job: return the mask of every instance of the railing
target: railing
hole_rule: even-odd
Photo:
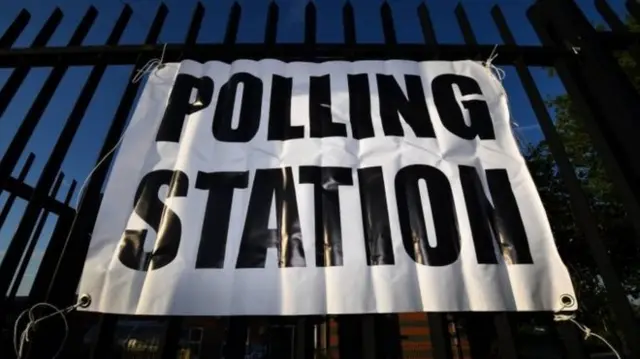
[[[118,45],[134,14],[129,6],[124,6],[104,46],[83,46],[83,41],[99,15],[93,6],[87,11],[64,48],[46,46],[64,16],[60,8],[52,12],[29,47],[16,48],[12,46],[31,22],[29,11],[21,11],[0,38],[0,68],[13,69],[0,91],[0,129],[10,104],[18,99],[19,90],[33,68],[52,67],[0,161],[0,191],[6,194],[0,214],[0,227],[14,229],[0,266],[0,292],[8,293],[0,304],[0,316],[6,324],[1,349],[3,359],[12,355],[8,337],[16,311],[25,304],[16,294],[48,218],[55,218],[55,225],[25,303],[48,302],[64,307],[73,302],[101,197],[101,193],[114,156],[107,156],[77,194],[77,177],[69,184],[61,170],[85,117],[109,65],[134,65],[125,88],[116,106],[97,159],[103,159],[117,143],[132,112],[141,84],[130,82],[137,69],[162,52],[163,44],[157,43],[169,9],[160,4],[142,45]],[[630,31],[605,0],[595,0],[596,8],[612,30],[596,31],[572,0],[538,0],[527,13],[542,45],[518,45],[499,6],[494,6],[490,13],[502,39],[495,65],[514,67],[554,160],[551,173],[559,173],[582,245],[588,247],[592,266],[599,274],[599,290],[605,291],[614,328],[608,328],[623,354],[640,359],[640,331],[621,277],[629,274],[619,270],[602,235],[602,225],[592,211],[594,200],[585,193],[580,172],[570,155],[531,73],[530,67],[552,67],[566,89],[575,112],[580,117],[622,203],[630,229],[625,240],[634,251],[640,240],[640,162],[636,160],[640,112],[640,97],[613,55],[623,52],[638,62],[640,36]],[[304,41],[300,44],[281,44],[276,41],[280,10],[275,2],[268,6],[263,44],[236,43],[243,8],[236,3],[231,7],[223,43],[207,44],[197,43],[206,8],[199,2],[195,8],[183,42],[167,44],[164,61],[172,62],[187,58],[199,61],[271,58],[308,61],[376,59],[441,60],[486,59],[496,44],[479,44],[462,4],[454,10],[465,44],[443,44],[438,41],[427,5],[423,3],[415,10],[424,44],[403,44],[398,41],[390,4],[385,3],[379,8],[384,44],[357,44],[354,6],[346,2],[342,10],[343,44],[326,44],[317,42],[316,5],[309,1],[304,12]],[[404,357],[463,358],[515,358],[528,348],[520,324],[528,321],[554,343],[555,351],[547,357],[584,358],[588,356],[579,331],[569,323],[553,324],[552,313],[456,313],[451,316],[466,333],[452,333],[446,314],[428,313],[429,349],[403,353]],[[26,153],[35,131],[69,69],[77,66],[91,66],[90,72],[69,115],[60,114],[62,129],[34,185],[26,181],[36,156]],[[376,329],[388,324],[360,317],[338,318],[341,358],[395,358],[402,349],[400,334],[379,336]],[[94,358],[110,358],[118,316],[73,313],[70,340],[61,358],[79,355],[86,321],[96,321],[98,329],[91,354]],[[59,331],[53,324],[42,324],[30,350],[28,358],[49,358],[56,348]],[[229,318],[226,357],[242,358],[246,332],[246,319]],[[167,318],[161,358],[176,358],[179,331],[186,318]],[[6,221],[17,200],[28,203],[18,221]],[[640,4],[628,0],[627,10],[640,20]],[[300,349],[296,343],[296,358],[313,351]],[[374,341],[375,351],[362,349],[367,341]],[[80,197],[77,207],[71,203],[74,195]],[[461,342],[470,344],[462,351]],[[571,268],[570,257],[563,258]]]

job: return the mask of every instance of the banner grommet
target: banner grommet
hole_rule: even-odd
[[[568,294],[562,294],[560,297],[560,298],[563,308],[561,309],[565,309],[570,308],[574,306],[576,302],[575,298],[572,295]]]
[[[84,293],[79,297],[78,302],[78,306],[82,308],[88,308],[91,304],[92,300],[90,295],[85,293]]]

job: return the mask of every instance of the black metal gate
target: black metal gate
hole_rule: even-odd
[[[12,357],[11,335],[17,312],[37,302],[48,302],[62,308],[73,303],[102,192],[113,157],[109,155],[84,186],[77,208],[70,203],[78,184],[74,179],[63,196],[59,194],[65,182],[61,168],[89,106],[108,66],[134,65],[136,70],[163,51],[158,39],[169,10],[162,4],[157,10],[143,45],[117,45],[132,17],[132,9],[125,5],[104,46],[82,46],[83,42],[99,13],[91,6],[64,47],[46,46],[64,14],[57,8],[41,28],[29,48],[11,47],[26,27],[31,25],[29,12],[23,10],[0,38],[0,68],[13,69],[0,91],[0,126],[9,106],[32,69],[39,67],[52,68],[0,161],[0,193],[4,193],[0,225],[16,227],[0,265],[0,292],[7,293],[0,305],[3,334],[0,350],[3,359]],[[395,315],[265,318],[131,318],[85,313],[70,313],[70,331],[61,357],[126,358],[245,358],[248,342],[273,344],[270,350],[289,351],[294,358],[542,358],[586,358],[590,356],[579,331],[569,322],[554,323],[552,313],[426,313],[407,319],[413,327]],[[640,243],[640,164],[635,147],[640,129],[640,95],[616,58],[621,53],[640,63],[640,34],[630,31],[611,9],[606,0],[595,0],[595,5],[612,30],[596,31],[573,0],[538,0],[526,13],[543,45],[518,45],[498,5],[490,12],[502,39],[495,65],[514,66],[553,157],[553,173],[558,173],[565,189],[581,245],[589,248],[590,260],[606,297],[614,328],[609,328],[622,356],[640,359],[640,328],[621,277],[630,274],[617,269],[611,252],[601,235],[602,229],[592,211],[593,204],[580,182],[586,172],[569,155],[531,73],[530,67],[552,67],[565,86],[574,112],[579,115],[623,204],[630,230],[625,239],[633,249]],[[306,5],[303,44],[281,44],[276,42],[279,7],[274,3],[269,4],[263,44],[235,44],[243,9],[236,3],[231,8],[222,44],[202,44],[196,42],[206,9],[201,3],[196,6],[184,42],[166,45],[165,62],[192,59],[196,61],[275,58],[286,61],[301,60],[307,61],[376,59],[439,60],[487,59],[495,44],[479,44],[462,5],[454,12],[466,44],[439,44],[426,5],[421,3],[416,12],[425,44],[402,44],[397,40],[391,6],[385,2],[380,9],[384,44],[357,44],[354,9],[345,3],[342,13],[344,44],[316,43],[316,7],[312,1]],[[69,67],[90,65],[91,71],[71,112],[60,119],[62,130],[34,186],[25,180],[34,161],[33,153],[18,167],[30,139]],[[115,111],[98,158],[104,158],[118,141],[132,111],[140,85],[129,81]],[[59,318],[39,324],[25,358],[51,358],[63,338]],[[28,297],[17,297],[17,291],[48,216],[57,220]],[[17,223],[6,221],[17,199],[28,203]],[[634,0],[628,0],[627,10],[640,21],[640,4]],[[523,324],[542,334],[536,338],[523,336]],[[258,322],[269,322],[268,331],[248,330]],[[283,332],[291,333],[291,343],[283,339]],[[531,347],[550,348],[536,354]],[[406,344],[407,336],[419,338]]]

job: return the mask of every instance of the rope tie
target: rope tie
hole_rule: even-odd
[[[486,60],[481,63],[485,68],[490,76],[496,83],[500,91],[500,95],[504,96],[507,105],[510,124],[516,129],[520,127],[513,117],[513,112],[511,111],[509,99],[507,95],[506,91],[503,85],[503,81],[506,77],[506,72],[502,69],[494,65],[493,62],[498,56],[498,45],[496,44],[493,48],[489,56]],[[525,140],[520,137],[520,133],[515,131],[511,131],[517,143],[520,147],[524,146]]]
[[[622,359],[620,355],[614,347],[602,336],[598,334],[593,332],[590,328],[585,325],[578,322],[575,314],[570,314],[562,313],[562,310],[572,307],[575,299],[571,296],[567,295],[562,295],[568,299],[556,313],[554,313],[554,321],[557,322],[565,322],[565,321],[573,323],[584,335],[584,341],[591,337],[595,337],[608,346],[611,351],[616,357],[618,359]]]
[[[31,335],[35,330],[37,324],[53,317],[60,315],[64,325],[64,333],[63,338],[56,352],[51,358],[54,359],[60,354],[68,337],[69,327],[66,315],[79,307],[87,308],[91,302],[91,297],[87,295],[82,295],[77,303],[62,309],[58,309],[57,307],[49,303],[44,302],[38,303],[21,312],[14,324],[13,346],[17,359],[23,358],[25,344],[31,341]],[[34,310],[41,307],[49,308],[54,310],[54,312],[37,319],[35,315]],[[19,325],[26,315],[29,321],[18,337]]]
[[[167,44],[166,43],[163,45],[163,49],[160,58],[153,58],[146,63],[143,67],[136,71],[136,75],[132,78],[132,83],[136,83],[140,81],[145,75],[161,69],[165,66],[164,62],[164,58]]]
[[[493,62],[498,56],[497,50],[498,46],[497,43],[493,48],[488,58],[482,63],[494,77],[500,82],[506,77],[506,72],[502,69],[494,65],[493,66]]]

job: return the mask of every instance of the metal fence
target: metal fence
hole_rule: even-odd
[[[0,68],[13,69],[0,92],[0,122],[30,71],[38,67],[52,67],[0,162],[0,191],[7,195],[0,213],[0,226],[8,225],[7,218],[17,198],[28,202],[0,265],[0,291],[8,294],[0,300],[0,318],[3,322],[2,358],[12,356],[10,338],[16,311],[37,302],[47,302],[62,307],[73,303],[101,197],[101,191],[113,160],[111,155],[95,171],[82,191],[77,209],[69,203],[78,187],[75,179],[59,201],[64,176],[61,167],[108,65],[133,65],[138,68],[163,51],[158,39],[169,9],[161,4],[142,45],[117,45],[132,17],[132,8],[124,7],[105,44],[101,46],[83,46],[83,41],[98,16],[98,11],[91,6],[64,47],[46,46],[64,14],[58,9],[52,12],[28,48],[11,47],[27,26],[32,26],[29,12],[21,11],[0,39]],[[640,242],[640,163],[637,159],[637,138],[640,131],[640,97],[616,60],[614,53],[627,50],[636,61],[640,61],[640,53],[634,46],[640,43],[640,35],[629,31],[604,0],[595,0],[596,7],[611,29],[597,32],[574,2],[566,0],[539,0],[528,10],[527,15],[543,45],[518,45],[500,8],[496,5],[490,12],[502,39],[495,64],[514,66],[555,161],[555,165],[568,191],[575,224],[580,230],[604,285],[616,325],[615,331],[621,339],[623,355],[640,359],[640,330],[619,276],[614,267],[574,168],[532,75],[529,67],[553,67],[566,89],[623,202],[635,232],[628,241]],[[236,44],[242,9],[237,3],[231,7],[223,42],[219,44],[196,43],[206,8],[201,4],[196,5],[184,42],[166,45],[165,62],[193,59],[197,61],[271,58],[308,61],[377,59],[442,60],[486,59],[493,50],[494,44],[479,44],[463,6],[458,6],[454,12],[466,44],[442,44],[438,42],[427,5],[421,3],[416,12],[425,44],[402,44],[398,42],[390,4],[384,3],[380,9],[384,44],[357,44],[354,8],[347,2],[342,11],[344,42],[340,44],[318,43],[316,33],[316,6],[311,2],[306,5],[304,20],[304,41],[300,44],[281,44],[276,41],[279,8],[276,3],[269,4],[263,44]],[[588,358],[581,335],[569,322],[553,323],[552,313],[427,313],[429,335],[423,349],[405,349],[404,357],[439,358],[536,357],[526,353],[526,343],[519,339],[516,328],[523,320],[543,323],[557,354],[541,354],[537,357]],[[70,114],[64,116],[63,128],[34,186],[24,181],[34,161],[32,153],[21,168],[17,167],[37,126],[68,69],[74,66],[91,66],[91,71]],[[339,345],[333,351],[326,347],[324,352],[344,358],[401,358],[402,348],[398,345],[401,335],[384,334],[389,322],[381,316],[337,317]],[[71,329],[62,357],[112,358],[119,317],[112,315],[73,313],[69,315]],[[140,84],[129,81],[118,104],[99,155],[102,159],[117,144],[133,108]],[[28,297],[17,298],[16,293],[48,216],[56,217],[55,226]],[[63,336],[58,321],[40,323],[25,358],[51,358]],[[178,355],[180,332],[187,318],[165,317],[160,342],[154,340],[153,358],[174,358]],[[247,318],[227,318],[225,354],[227,359],[243,357]],[[295,358],[311,357],[322,350],[311,349],[313,342],[296,340]],[[323,323],[324,317],[295,318],[297,336],[312,323]],[[464,322],[465,339],[460,339],[450,325],[452,321]],[[626,9],[640,20],[640,4],[629,0]],[[86,337],[93,337],[89,352],[84,352]],[[460,350],[460,341],[469,342],[469,350]]]

